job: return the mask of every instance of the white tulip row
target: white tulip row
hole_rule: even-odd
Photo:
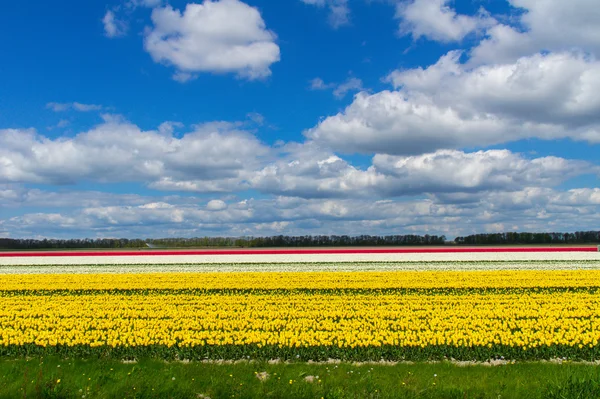
[[[172,264],[176,265],[187,264],[234,264],[299,263],[390,262],[450,262],[495,261],[577,261],[600,260],[600,252],[483,252],[479,253],[398,253],[334,254],[268,254],[238,255],[234,254],[212,255],[170,255],[162,256],[158,255],[102,256],[51,256],[29,257],[0,257],[0,266],[29,265],[121,265],[148,264],[163,265]]]
[[[113,273],[166,273],[189,272],[291,272],[342,271],[438,271],[451,270],[455,271],[484,270],[600,270],[600,260],[556,260],[552,261],[474,261],[400,262],[337,262],[331,263],[321,262],[293,263],[230,263],[176,264],[120,264],[76,265],[71,264],[61,265],[10,265],[0,266],[0,274],[84,274]]]

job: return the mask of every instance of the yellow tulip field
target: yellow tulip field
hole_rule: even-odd
[[[130,357],[147,356],[164,358],[198,359],[278,358],[320,360],[332,357],[350,360],[488,359],[500,357],[522,359],[564,357],[586,359],[598,359],[600,332],[600,270],[471,271],[297,272],[87,274],[58,274],[0,275],[0,349],[5,355],[62,354]]]

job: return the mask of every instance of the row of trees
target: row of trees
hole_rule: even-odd
[[[8,250],[49,249],[83,249],[92,248],[105,249],[136,248],[177,248],[212,247],[220,248],[235,247],[303,247],[352,246],[391,246],[414,245],[444,245],[446,236],[426,235],[422,236],[416,235],[404,235],[372,236],[368,235],[352,236],[345,235],[291,236],[280,235],[268,237],[213,237],[187,238],[137,239],[69,239],[65,240],[55,239],[47,239],[41,240],[0,238],[0,249]]]
[[[505,233],[477,234],[464,237],[458,237],[453,241],[457,244],[472,245],[504,245],[527,244],[573,244],[596,243],[600,243],[600,231],[583,231],[571,233],[560,233],[556,232],[548,233],[509,232]]]
[[[96,248],[100,249],[121,248],[142,248],[147,247],[146,242],[140,239],[108,239],[104,238],[100,239],[45,239],[41,240],[31,239],[20,239],[0,238],[0,249],[13,249],[18,250],[41,249],[81,249]]]
[[[152,246],[159,247],[317,247],[340,246],[391,246],[414,245],[443,245],[446,239],[445,236],[427,235],[422,236],[416,235],[404,235],[372,236],[368,235],[352,236],[344,235],[340,236],[334,235],[329,236],[323,235],[313,236],[309,235],[303,236],[290,236],[278,235],[280,236],[261,237],[224,238],[220,237],[186,238],[150,239],[146,241]]]
[[[481,234],[458,237],[452,242],[447,242],[445,236],[429,235],[395,235],[381,236],[361,235],[357,236],[339,235],[324,235],[253,237],[213,237],[191,238],[133,239],[45,239],[41,240],[0,238],[0,249],[9,250],[54,249],[85,249],[89,248],[106,249],[133,248],[149,248],[238,247],[283,247],[380,246],[433,245],[455,244],[460,245],[568,244],[600,243],[600,231],[586,231],[570,233],[520,233],[516,232]]]

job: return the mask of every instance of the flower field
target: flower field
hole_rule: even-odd
[[[600,358],[600,259],[598,252],[569,252],[570,258],[548,260],[531,258],[534,254],[524,252],[525,260],[505,255],[507,260],[413,261],[404,259],[396,262],[276,263],[137,264],[133,267],[119,264],[66,265],[10,263],[0,266],[0,353],[5,356],[48,354],[125,358],[150,357],[166,359],[265,359],[324,360],[330,358],[349,360],[415,360],[452,358],[465,360],[562,358],[596,360]]]

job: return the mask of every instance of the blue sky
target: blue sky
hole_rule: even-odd
[[[567,231],[597,229],[599,224],[600,62],[596,61],[600,46],[599,11],[594,1],[522,0],[499,1],[371,0],[204,1],[123,0],[110,2],[10,3],[0,17],[0,94],[0,237],[158,237],[169,236],[307,234],[444,234],[449,237],[479,232],[512,231]]]

